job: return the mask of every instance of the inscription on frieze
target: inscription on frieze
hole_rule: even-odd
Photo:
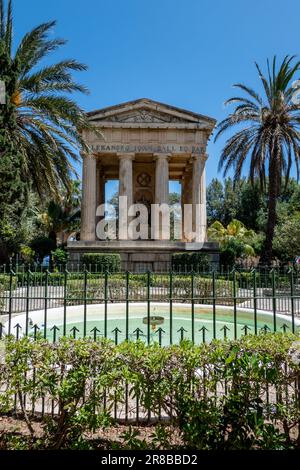
[[[121,144],[92,144],[90,149],[94,152],[101,152],[136,153],[182,153],[205,154],[205,149],[201,146],[172,144],[174,145],[155,145],[147,144],[143,145]]]

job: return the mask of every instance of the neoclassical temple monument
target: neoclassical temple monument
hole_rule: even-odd
[[[207,156],[206,149],[207,143],[215,124],[215,119],[148,99],[140,99],[87,113],[90,121],[101,130],[101,136],[85,131],[83,136],[91,149],[91,155],[83,155],[82,198],[82,208],[80,241],[68,241],[68,248],[72,261],[79,261],[81,254],[85,252],[120,252],[125,268],[134,271],[142,269],[161,270],[166,269],[169,265],[172,253],[177,252],[201,250],[213,254],[217,251],[216,244],[206,242],[206,196],[205,167]],[[97,207],[105,202],[105,183],[110,180],[119,180],[119,196],[127,196],[128,205],[142,203],[149,209],[149,227],[151,223],[151,204],[159,204],[168,203],[169,193],[169,180],[179,181],[181,185],[181,204],[192,204],[191,222],[193,229],[199,231],[196,243],[182,228],[181,240],[153,240],[150,235],[148,240],[119,239],[115,240],[98,240],[95,227],[101,218],[95,214]],[[198,216],[200,221],[200,226],[195,224]]]

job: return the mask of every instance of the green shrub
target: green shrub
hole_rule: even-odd
[[[10,282],[12,283],[11,285],[12,289],[15,289],[17,285],[17,276],[13,275],[11,278],[10,274],[0,274],[0,290],[1,288],[4,292],[5,291],[9,290],[10,286]]]
[[[57,267],[55,266],[61,267],[66,265],[69,257],[69,253],[63,249],[61,248],[57,248],[56,250],[52,251],[51,250],[52,260],[55,267]]]
[[[113,417],[120,406],[124,411],[124,395],[126,386],[132,405],[138,401],[140,409],[154,417],[164,415],[179,435],[183,448],[205,450],[287,449],[300,447],[300,409],[299,398],[300,376],[300,349],[298,337],[290,334],[276,333],[257,336],[249,335],[235,341],[217,341],[197,346],[185,341],[180,344],[162,348],[156,343],[148,346],[142,342],[125,342],[117,346],[106,340],[94,342],[89,339],[78,340],[62,338],[58,343],[52,344],[43,339],[32,340],[24,337],[18,341],[11,337],[6,339],[6,350],[0,365],[0,413],[9,413],[15,408],[23,413],[30,437],[26,442],[10,439],[9,448],[42,448],[56,449],[71,448],[91,448],[92,444],[86,440],[85,433],[109,426],[113,423]],[[42,399],[54,406],[54,414],[42,417],[44,436],[37,439],[33,424],[32,403],[40,403]],[[147,445],[133,426],[122,435],[124,448],[142,449]],[[172,448],[170,433],[159,425],[153,434],[151,448]],[[29,412],[24,406],[25,393]]]
[[[32,263],[34,259],[35,251],[30,247],[26,245],[22,245],[20,251],[20,253],[25,263]]]
[[[300,350],[298,338],[292,335],[269,334],[257,336],[247,336],[237,341],[215,341],[208,345],[194,346],[187,342],[183,342],[178,346],[160,349],[154,346],[150,347],[138,343],[120,345],[129,367],[136,374],[128,376],[128,380],[134,382],[134,391],[138,391],[140,403],[153,413],[162,412],[175,419],[176,424],[180,430],[185,447],[202,450],[279,449],[299,446],[299,429],[300,405],[297,397],[300,374],[299,360]]]
[[[200,275],[194,274],[193,281],[194,290],[192,296],[192,274],[179,275],[174,274],[172,283],[173,289],[173,298],[176,298],[178,302],[191,302],[191,298],[194,297],[196,303],[209,304],[213,303],[213,283],[212,278],[205,278]],[[129,274],[129,299],[137,301],[146,301],[148,297],[147,282],[147,275],[143,274]],[[151,301],[166,301],[169,295],[170,279],[169,275],[150,275]],[[126,301],[126,279],[125,274],[112,274],[108,275],[108,299],[111,301]],[[87,279],[87,298],[88,302],[103,302],[105,291],[104,276],[99,273],[96,277],[92,274],[88,274]],[[223,304],[232,304],[233,282],[221,279],[215,279],[215,297],[221,299]],[[83,299],[84,295],[84,285],[83,281],[75,278],[69,278],[67,285],[69,299]]]
[[[119,254],[111,253],[86,253],[82,255],[81,261],[83,265],[85,265],[88,270],[92,272],[106,271],[111,272],[116,272],[120,271],[121,267],[121,258]]]
[[[117,365],[119,361],[116,350],[111,343],[103,340],[101,344],[86,340],[78,340],[74,341],[65,338],[60,340],[59,344],[52,346],[47,342],[42,340],[32,341],[27,338],[16,342],[10,337],[6,344],[6,365],[1,365],[1,384],[6,383],[15,387],[15,393],[11,387],[6,393],[0,395],[0,412],[7,412],[13,399],[13,394],[16,393],[32,440],[30,444],[34,445],[34,433],[31,418],[24,408],[22,396],[26,392],[28,397],[34,402],[44,396],[51,396],[58,409],[56,419],[46,418],[44,427],[45,433],[42,446],[52,449],[70,448],[80,441],[83,432],[106,426],[112,422],[108,412],[112,409],[108,403],[104,407],[104,401],[110,397],[109,388],[117,395],[118,386],[121,382],[121,368]],[[31,372],[33,367],[35,371],[33,380]],[[12,368],[7,366],[12,361]],[[29,373],[26,379],[24,374]]]
[[[10,286],[12,290],[16,288],[17,283],[17,279],[16,276],[11,276],[8,274],[0,274],[0,312],[1,312],[5,305],[5,297],[7,297],[7,290],[8,292],[10,288]],[[1,319],[0,322],[1,324]]]
[[[238,240],[234,239],[232,239],[224,244],[221,248],[220,253],[220,266],[227,268],[231,268],[234,266],[237,259],[238,258],[242,257],[243,253],[244,246],[242,242]]]
[[[183,253],[177,253],[172,255],[172,270],[177,272],[194,271],[208,271],[210,266],[209,256],[206,254],[198,252],[185,252]]]

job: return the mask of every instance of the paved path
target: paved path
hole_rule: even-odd
[[[28,292],[26,287],[16,289],[13,293],[11,301],[11,312],[16,313],[26,312],[27,307],[29,311],[40,310],[45,309],[45,287],[41,286],[30,287]],[[274,304],[273,298],[265,295],[265,289],[257,289],[256,303],[257,309],[262,310],[272,311],[275,305],[277,313],[290,314],[292,310],[292,301],[288,294],[276,297]],[[64,286],[48,286],[47,291],[47,308],[51,308],[63,306],[64,302]],[[239,289],[237,295],[237,305],[246,308],[254,308],[253,289]],[[159,293],[157,287],[150,288],[150,296],[153,297],[153,301],[168,301],[168,289],[161,288]],[[8,314],[10,307],[9,293],[6,292],[3,304],[0,311],[3,315]],[[146,301],[145,289],[140,289],[130,296],[135,298],[135,300]],[[300,315],[300,297],[295,297],[293,301],[295,315]],[[217,304],[222,305],[232,305],[232,299],[227,297],[223,299],[220,296],[217,300]],[[184,300],[184,292],[180,295],[177,291],[177,296],[181,297],[183,302],[190,300],[188,298]],[[123,295],[120,291],[119,296],[121,301],[126,301]],[[76,304],[83,304],[83,301],[71,301]],[[78,296],[84,296],[79,290]],[[103,297],[103,294],[97,293],[98,296]],[[29,298],[27,300],[27,294],[29,294]],[[178,301],[182,300],[178,298]],[[206,299],[205,303],[208,303]]]

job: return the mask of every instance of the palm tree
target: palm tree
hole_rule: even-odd
[[[80,231],[80,216],[81,212],[80,208],[81,204],[81,193],[80,186],[78,181],[72,181],[72,192],[66,191],[62,195],[59,202],[55,200],[51,200],[46,206],[46,210],[38,214],[38,220],[44,228],[47,233],[49,238],[53,241],[53,246],[57,246],[58,237],[60,237],[60,242],[62,246],[66,241],[66,237],[72,232]]]
[[[13,34],[12,2],[9,0],[6,15],[4,11],[4,0],[0,0],[0,79],[4,81],[6,86],[6,105],[0,105],[0,113],[6,116],[2,123],[6,128],[6,147],[10,144],[17,149],[21,156],[23,173],[28,181],[41,197],[49,194],[53,197],[57,197],[63,187],[70,189],[74,170],[71,162],[78,161],[78,149],[87,150],[85,144],[80,135],[80,128],[91,128],[84,112],[69,95],[75,92],[88,92],[85,88],[73,80],[72,73],[86,70],[86,66],[72,59],[62,61],[46,66],[40,66],[40,62],[46,58],[49,54],[65,44],[66,40],[49,38],[52,28],[56,25],[55,21],[45,23],[38,26],[24,36],[14,53],[12,41]],[[6,149],[0,149],[0,155],[5,153]]]
[[[238,242],[242,248],[243,254],[247,256],[254,256],[255,252],[253,248],[250,243],[253,239],[256,233],[252,230],[247,229],[245,225],[241,222],[235,219],[234,219],[225,227],[221,222],[215,221],[208,229],[208,238],[215,241],[219,242],[221,246],[225,246],[233,241],[234,242]]]
[[[255,63],[262,85],[264,96],[262,97],[253,89],[243,84],[239,83],[234,86],[246,93],[246,97],[233,97],[224,104],[235,104],[235,109],[230,115],[218,124],[215,140],[226,131],[235,126],[239,127],[234,135],[227,140],[220,157],[219,169],[224,168],[224,175],[226,175],[229,169],[233,168],[235,181],[239,180],[248,156],[250,160],[249,173],[252,184],[257,177],[260,182],[261,191],[268,189],[268,213],[266,231],[266,236],[261,263],[271,264],[273,256],[273,240],[276,221],[276,202],[281,191],[283,176],[287,184],[291,169],[294,162],[298,174],[299,170],[300,142],[300,105],[295,98],[299,94],[300,86],[299,82],[294,82],[296,73],[300,70],[300,62],[295,62],[295,56],[286,56],[278,68],[275,56],[271,65],[267,60],[267,77],[263,74],[259,66]]]

